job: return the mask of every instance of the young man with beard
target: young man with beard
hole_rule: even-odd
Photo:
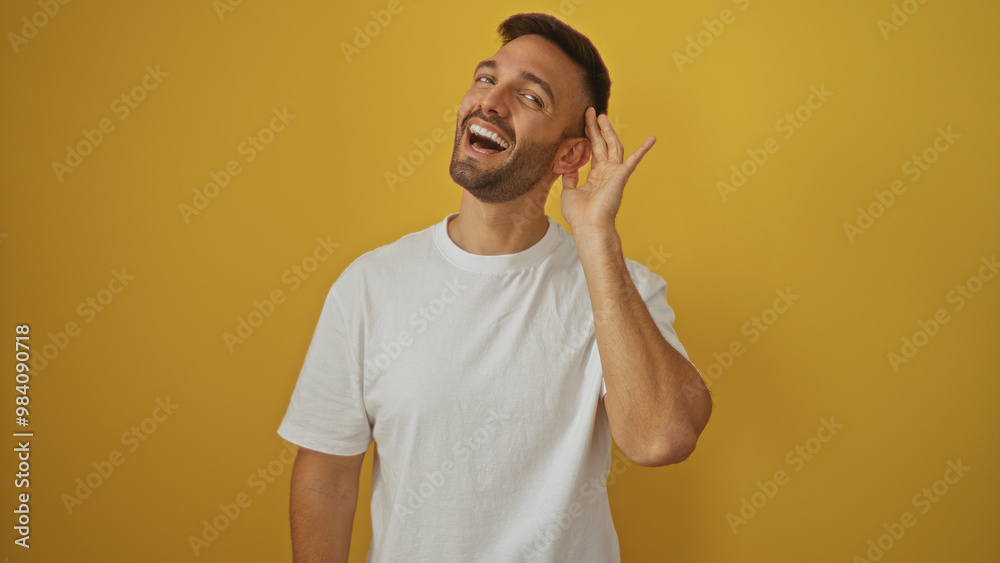
[[[605,65],[589,40],[553,16],[519,13],[499,25],[503,47],[477,66],[458,113],[450,175],[463,189],[460,210],[437,224],[362,255],[345,269],[329,292],[279,434],[300,447],[291,482],[292,543],[295,562],[347,560],[362,460],[370,442],[375,441],[371,504],[373,533],[366,560],[415,562],[526,561],[617,562],[621,558],[604,483],[611,469],[611,437],[630,460],[645,467],[677,463],[689,457],[710,415],[713,402],[675,334],[664,280],[639,263],[624,258],[615,222],[626,180],[656,140],[651,136],[628,158],[606,115],[610,83]],[[554,181],[562,176],[561,209],[572,234],[544,213],[543,204]],[[579,184],[578,170],[591,160],[586,183]]]

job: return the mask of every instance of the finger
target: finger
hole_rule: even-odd
[[[624,149],[607,115],[608,114],[601,114],[598,119],[603,137],[608,147],[608,153],[616,159],[615,162],[619,163],[623,162],[624,156]]]
[[[562,188],[563,190],[576,188],[578,183],[579,177],[579,173],[577,169],[575,171],[568,173],[562,175]]]
[[[596,160],[607,160],[608,148],[601,131],[596,117],[596,113],[593,107],[588,107],[585,114],[586,122],[586,132],[592,146],[592,152]]]
[[[640,147],[633,152],[626,161],[625,164],[630,174],[636,167],[644,156],[652,147],[655,143],[656,139],[655,136],[649,136]]]

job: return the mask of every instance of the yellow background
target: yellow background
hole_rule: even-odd
[[[2,81],[0,92],[0,259],[3,263],[0,328],[8,340],[1,408],[5,429],[14,427],[14,325],[30,322],[34,356],[72,321],[81,329],[31,380],[31,549],[13,546],[15,453],[2,455],[5,561],[291,561],[287,509],[290,460],[277,433],[326,292],[338,275],[357,255],[435,223],[457,209],[461,191],[447,176],[454,122],[443,118],[468,88],[473,66],[498,48],[495,25],[515,11],[549,11],[589,35],[601,51],[613,79],[610,113],[629,151],[651,133],[659,140],[630,179],[618,221],[626,256],[650,265],[667,280],[679,335],[702,374],[737,340],[745,350],[711,382],[716,409],[695,453],[681,465],[651,469],[631,465],[608,488],[625,562],[849,562],[909,511],[917,522],[883,554],[883,562],[996,561],[1000,558],[997,463],[1000,279],[986,280],[960,311],[946,297],[1000,249],[998,150],[1000,4],[977,0],[799,2],[776,0],[615,3],[601,0],[489,3],[404,1],[385,25],[369,23],[389,2],[243,2],[220,16],[214,3],[69,2],[15,50],[10,41],[41,8],[37,2],[15,0],[0,6]],[[950,318],[897,374],[887,357],[940,308]],[[852,243],[843,228],[898,178],[907,189]],[[242,171],[189,222],[178,209],[233,159]],[[772,136],[780,148],[736,191],[723,198],[716,186]],[[222,338],[276,289],[285,299],[232,353]],[[106,117],[115,127],[61,182],[52,167]],[[70,514],[63,500],[116,449],[125,460]],[[741,329],[787,288],[800,297],[754,343]],[[727,518],[780,469],[790,477],[735,533]],[[197,555],[189,540],[242,493],[251,503]],[[405,181],[390,188],[384,178],[439,128],[448,135]],[[902,168],[950,126],[958,138],[916,182]],[[250,163],[238,147],[283,108],[295,116]],[[328,236],[340,247],[294,290],[282,277]],[[971,468],[924,514],[912,500],[958,460]],[[351,561],[363,561],[369,538],[369,452],[357,514]],[[776,124],[823,86],[833,94],[786,140]],[[166,75],[125,118],[112,107],[158,65]],[[731,21],[679,70],[675,57],[726,9]],[[134,452],[120,438],[155,414],[162,420]],[[348,58],[343,49],[367,23],[377,34]],[[913,13],[893,32],[879,29],[902,4]],[[844,426],[827,442],[811,441],[830,417]],[[107,293],[115,268],[135,278],[119,293]],[[809,446],[822,446],[802,466],[789,461],[787,453]],[[87,299],[114,298],[96,315],[78,309]],[[556,184],[546,210],[562,222]],[[168,399],[179,407],[164,419],[155,401]],[[269,466],[277,474],[269,484],[251,477]]]

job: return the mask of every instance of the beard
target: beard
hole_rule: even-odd
[[[551,170],[553,161],[562,140],[550,144],[525,142],[517,142],[513,148],[504,151],[506,160],[497,163],[487,164],[474,157],[462,154],[462,145],[467,123],[471,117],[477,117],[489,123],[504,133],[508,139],[513,139],[506,128],[480,111],[470,112],[456,129],[456,136],[449,171],[453,180],[481,202],[495,204],[512,201],[531,191]]]

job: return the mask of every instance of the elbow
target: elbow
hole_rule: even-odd
[[[657,443],[651,445],[635,455],[626,454],[636,464],[647,467],[659,467],[679,463],[687,459],[694,451],[697,441],[697,434],[693,428],[687,427],[670,433]]]
[[[707,425],[713,411],[713,402],[710,395],[708,395],[707,390],[704,399],[702,413],[697,423],[698,432],[699,436]]]
[[[658,466],[664,466],[679,463],[687,459],[694,452],[697,441],[697,435],[692,428],[686,428],[685,430],[669,437],[664,442],[657,453],[655,460]]]

